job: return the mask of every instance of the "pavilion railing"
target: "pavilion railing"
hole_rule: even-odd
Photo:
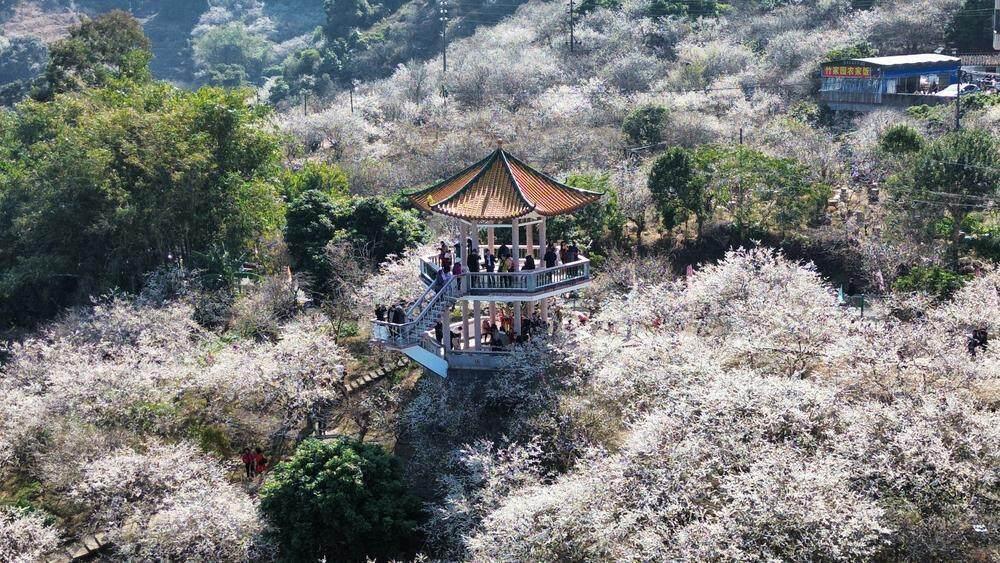
[[[441,287],[432,285],[416,300],[408,308],[406,312],[406,321],[402,323],[395,323],[388,321],[372,320],[372,339],[385,344],[401,348],[416,345],[424,345],[424,337],[441,319],[442,312],[451,309],[461,292],[461,277],[452,277]]]
[[[552,268],[545,268],[515,272],[467,272],[460,277],[466,280],[461,282],[463,292],[472,295],[479,295],[523,293],[535,293],[549,290],[562,285],[567,285],[573,282],[590,279],[590,261],[584,257],[574,262],[558,265]],[[421,275],[427,283],[432,284],[440,267],[438,256],[420,258]]]

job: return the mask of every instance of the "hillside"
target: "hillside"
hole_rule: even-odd
[[[45,62],[45,45],[64,37],[70,26],[112,10],[126,10],[140,20],[153,48],[152,71],[156,77],[184,85],[211,83],[232,86],[247,84],[263,85],[267,78],[287,77],[294,91],[274,98],[276,102],[299,91],[303,79],[302,52],[315,53],[321,72],[309,78],[310,87],[318,93],[358,78],[382,77],[403,61],[427,58],[440,49],[440,8],[437,3],[424,1],[392,2],[368,6],[367,2],[332,2],[327,10],[324,0],[295,0],[281,1],[191,0],[172,2],[145,0],[19,0],[5,2],[0,9],[0,87],[39,76]],[[460,2],[451,7],[451,33],[458,37],[467,35],[479,25],[490,25],[509,13],[520,3]],[[339,42],[345,42],[356,61],[347,61]]]
[[[0,261],[0,561],[65,560],[84,545],[100,561],[523,561],[554,562],[683,561],[998,561],[1000,554],[1000,94],[990,76],[935,52],[960,40],[976,45],[987,9],[980,0],[608,0],[575,2],[502,0],[447,3],[418,0],[0,1],[0,71],[9,81],[0,96]],[[865,104],[837,110],[829,93],[875,93]],[[918,66],[899,69],[878,56],[920,53]],[[969,88],[958,100],[938,95],[961,75]],[[901,74],[872,77],[876,64]]]

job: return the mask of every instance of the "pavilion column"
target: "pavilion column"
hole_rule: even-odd
[[[528,224],[525,229],[526,239],[526,255],[533,255],[533,233],[534,225]]]
[[[451,350],[451,341],[450,318],[450,309],[444,309],[441,314],[442,334],[442,344],[445,356],[447,356]]]
[[[474,320],[474,346],[477,351],[481,349],[482,343],[482,319],[481,302],[477,300],[473,302]]]
[[[460,327],[461,340],[460,349],[465,349],[468,347],[469,333],[468,327],[469,313],[468,301],[463,299],[461,302],[461,329]]]
[[[542,261],[544,261],[544,255],[547,247],[546,232],[546,220],[543,216],[541,221],[538,225],[539,237],[539,256]]]
[[[519,260],[520,252],[520,232],[519,234],[520,227],[518,219],[512,219],[511,252],[513,259],[514,271],[520,271],[520,258]]]
[[[487,242],[488,248],[490,252],[495,254],[495,229],[492,225],[487,228]]]
[[[512,240],[511,251],[513,258],[514,271],[519,273],[520,269],[520,232],[519,234],[520,227],[518,219],[516,218],[512,220],[512,233],[511,238]],[[513,331],[519,335],[521,334],[521,301],[513,302],[512,310],[513,320],[512,318]]]
[[[540,223],[538,224],[539,234],[539,254],[542,262],[540,266],[544,268],[544,256],[548,246],[546,228],[546,218],[543,216]],[[544,322],[548,323],[548,299],[543,299],[540,303],[540,315],[543,321]]]

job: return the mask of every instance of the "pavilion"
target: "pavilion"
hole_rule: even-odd
[[[482,330],[484,314],[495,324],[500,305],[511,310],[513,333],[522,334],[522,319],[538,315],[547,325],[550,320],[550,304],[561,295],[590,285],[590,263],[584,255],[569,263],[558,262],[548,269],[543,260],[547,244],[546,218],[572,213],[600,199],[603,194],[568,186],[536,170],[499,147],[491,154],[438,184],[407,194],[414,205],[424,212],[447,216],[458,222],[460,236],[454,259],[462,261],[464,274],[449,278],[443,287],[434,283],[441,265],[438,256],[421,257],[420,274],[429,289],[407,309],[405,323],[373,321],[373,342],[401,351],[431,371],[445,377],[449,367],[460,369],[493,369],[499,366],[510,350],[484,346]],[[508,243],[514,266],[510,272],[469,272],[465,266],[472,250],[482,255],[484,245],[496,256],[499,238]],[[439,322],[448,329],[440,342],[434,336],[434,328]],[[523,270],[527,256],[532,256],[536,269]],[[458,322],[450,322],[456,305],[461,309]],[[456,346],[448,333],[453,330],[461,335]]]

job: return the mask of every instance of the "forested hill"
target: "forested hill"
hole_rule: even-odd
[[[155,56],[150,65],[155,77],[190,86],[206,84],[229,86],[249,85],[266,86],[275,104],[299,95],[303,88],[320,95],[359,79],[363,80],[383,76],[403,61],[425,58],[440,51],[442,3],[429,0],[389,0],[379,3],[360,0],[148,0],[0,0],[0,87],[4,88],[3,100],[10,104],[31,89],[31,81],[44,72],[50,44],[64,37],[71,25],[113,10],[129,11],[141,21]],[[515,10],[522,0],[463,0],[445,4],[452,35],[467,35],[479,25],[494,23]]]

